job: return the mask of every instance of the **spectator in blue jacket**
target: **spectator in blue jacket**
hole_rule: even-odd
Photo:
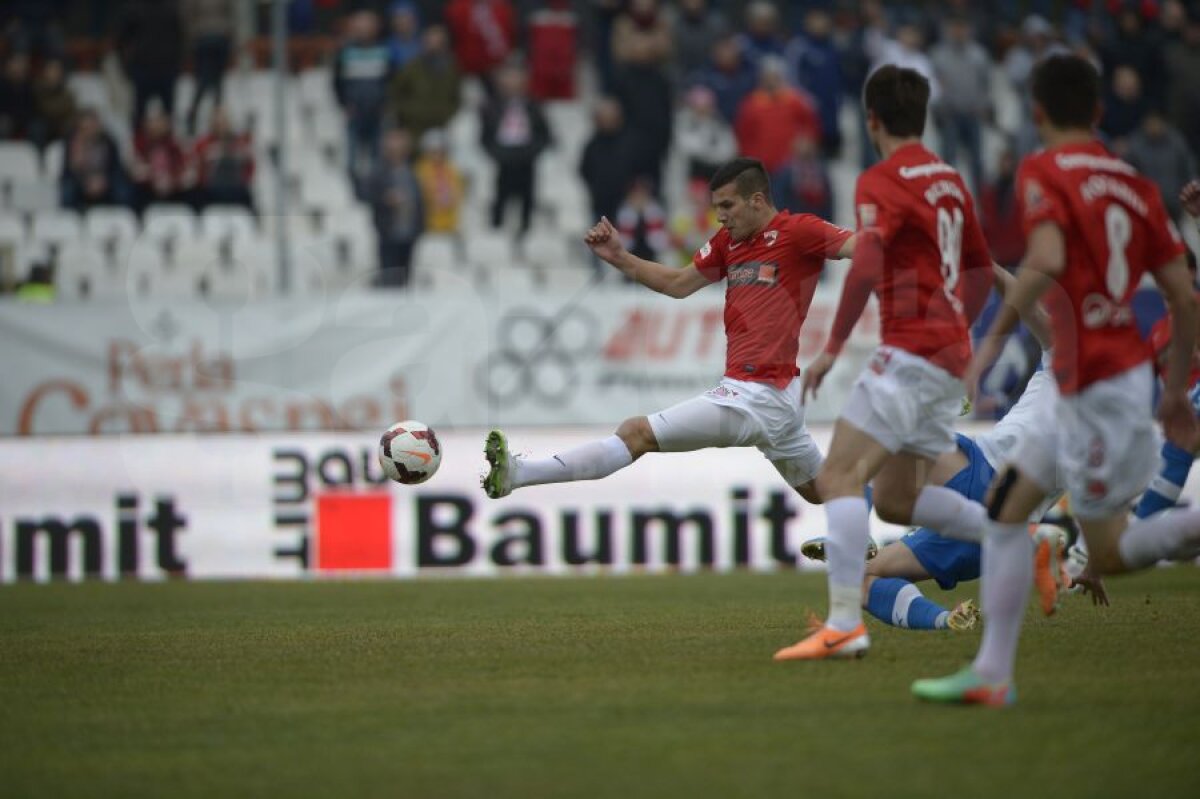
[[[334,86],[336,98],[344,113],[347,125],[347,155],[350,174],[360,198],[364,198],[365,187],[376,162],[390,70],[390,54],[387,45],[379,40],[379,20],[373,11],[360,11],[347,18],[347,41],[338,51],[334,60]]]
[[[840,150],[841,140],[839,117],[843,80],[840,54],[833,40],[833,18],[827,10],[814,8],[805,13],[804,28],[789,44],[785,53],[794,82],[814,99],[820,116],[822,129],[821,150],[824,157],[835,157]]]

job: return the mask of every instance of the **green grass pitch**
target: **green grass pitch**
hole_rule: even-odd
[[[1178,567],[1110,583],[1114,606],[1105,611],[1076,596],[1051,620],[1030,611],[1018,667],[1019,703],[1003,711],[920,705],[907,692],[912,678],[948,673],[974,654],[979,635],[895,630],[870,621],[873,649],[864,661],[775,664],[770,654],[801,636],[805,607],[824,608],[824,578],[820,574],[722,575],[480,581],[23,585],[0,589],[0,788],[4,796],[85,796],[688,797],[1070,797],[1195,796],[1200,789],[1200,571]]]

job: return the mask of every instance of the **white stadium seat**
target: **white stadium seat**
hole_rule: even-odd
[[[107,265],[101,252],[89,242],[81,239],[67,244],[58,254],[55,264],[54,280],[59,296],[65,299],[105,299],[123,296],[126,288],[121,270]]]
[[[301,185],[301,202],[304,207],[328,209],[341,209],[354,204],[354,196],[347,176],[344,172],[326,168],[319,171],[309,171],[303,175]]]
[[[224,206],[219,205],[206,208],[202,213],[200,227],[202,236],[211,240],[233,239],[240,240],[256,235],[256,223],[254,217],[246,208],[239,206]]]
[[[169,239],[190,239],[196,237],[197,227],[195,216],[191,208],[181,204],[156,204],[148,207],[143,215],[143,235],[158,240]]]
[[[466,236],[466,248],[468,261],[472,264],[487,269],[512,266],[515,260],[514,255],[513,241],[507,233],[490,229],[473,231]]]
[[[24,181],[36,181],[40,175],[39,159],[37,151],[33,144],[23,141],[2,141],[0,145],[0,179],[12,179]]]
[[[52,243],[60,247],[64,242],[80,238],[83,230],[79,214],[72,210],[57,209],[32,215],[31,239],[41,242]]]
[[[46,181],[58,181],[62,175],[64,156],[64,144],[61,140],[52,142],[43,151],[41,174]]]
[[[219,257],[210,263],[202,278],[203,291],[210,299],[235,302],[244,302],[271,297],[275,292],[275,265],[262,257],[240,257],[236,246],[230,259]],[[246,253],[244,247],[240,252]]]
[[[85,215],[84,224],[84,233],[90,239],[97,242],[113,240],[124,243],[131,243],[140,234],[140,227],[136,216],[131,209],[120,207],[96,207],[88,210]]]

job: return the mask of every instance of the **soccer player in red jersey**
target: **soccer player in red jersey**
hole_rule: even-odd
[[[756,446],[806,501],[819,502],[813,481],[823,457],[805,427],[798,366],[799,333],[827,258],[848,258],[854,248],[854,233],[810,215],[775,210],[767,175],[760,161],[741,157],[719,168],[709,184],[721,229],[695,254],[692,265],[677,269],[637,257],[626,251],[612,223],[605,217],[586,234],[585,241],[596,254],[629,277],[661,294],[681,299],[714,282],[726,281],[724,320],[727,343],[726,374],[716,388],[660,412],[624,420],[613,435],[545,459],[512,458],[503,432],[491,431],[484,448],[490,467],[483,486],[489,497],[498,498],[524,486],[604,478],[649,452],[684,452],[710,447]]]
[[[1196,337],[1197,311],[1180,236],[1167,217],[1156,186],[1109,152],[1091,133],[1099,112],[1099,75],[1082,57],[1051,56],[1037,65],[1032,80],[1034,118],[1046,148],[1024,160],[1018,175],[1018,194],[1028,246],[1017,280],[966,374],[970,385],[994,359],[1019,313],[1042,300],[1051,318],[1058,399],[1046,403],[1043,412],[1053,420],[1048,434],[1024,437],[992,485],[985,528],[981,598],[985,623],[981,647],[973,664],[950,677],[915,681],[912,692],[924,700],[1002,706],[1016,701],[1012,675],[1020,628],[1032,578],[1027,518],[1058,478],[1065,484],[1088,546],[1090,569],[1098,576],[1128,572],[1200,551],[1200,510],[1187,510],[1128,523],[1128,505],[1142,490],[1156,467],[1156,435],[1152,410],[1153,376],[1149,350],[1136,328],[1129,300],[1147,271],[1159,285],[1173,318],[1166,378],[1159,411],[1167,438],[1183,448],[1195,441],[1198,426],[1186,394],[1186,381]]]
[[[776,653],[777,661],[862,656],[870,645],[860,608],[869,528],[864,486],[872,480],[876,512],[883,521],[927,527],[957,538],[982,526],[983,508],[948,487],[926,484],[935,460],[957,446],[953,426],[966,390],[961,380],[971,358],[969,326],[983,308],[992,282],[992,262],[969,194],[958,172],[921,145],[930,90],[927,80],[914,70],[887,65],[874,72],[863,89],[868,131],[884,160],[861,175],[857,187],[858,241],[826,350],[805,372],[804,393],[818,390],[873,291],[879,299],[883,343],[855,384],[835,426],[830,451],[816,482],[827,514],[830,611],[826,622],[807,638]]]

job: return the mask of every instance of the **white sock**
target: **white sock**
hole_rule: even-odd
[[[827,526],[826,557],[828,569],[830,608],[827,625],[844,633],[852,631],[861,623],[862,585],[866,567],[865,559],[869,538],[869,521],[867,505],[864,497],[840,497],[825,503]]]
[[[1122,562],[1131,570],[1149,567],[1160,561],[1184,558],[1190,555],[1200,546],[1200,510],[1179,510],[1165,513],[1131,524],[1122,535],[1118,542],[1118,549]]]
[[[535,485],[599,479],[607,476],[632,463],[632,457],[625,443],[615,434],[607,438],[582,445],[550,458],[536,459],[513,458],[512,483],[513,488]]]
[[[981,601],[984,622],[981,646],[973,665],[981,677],[990,682],[1011,682],[1021,626],[1033,580],[1033,543],[1026,524],[999,524],[988,520],[983,544]]]
[[[983,528],[986,521],[986,512],[984,506],[942,486],[926,486],[920,493],[914,506],[912,524],[919,527],[927,527],[947,537],[975,543],[981,542]]]

